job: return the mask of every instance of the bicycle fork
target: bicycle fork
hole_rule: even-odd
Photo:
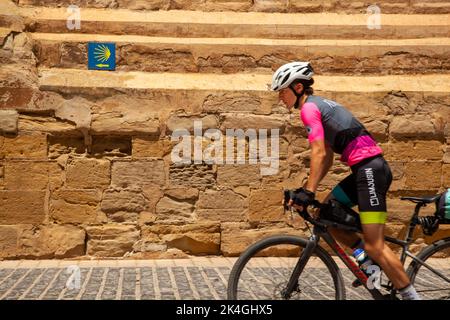
[[[284,299],[289,299],[292,293],[298,286],[298,280],[303,270],[313,253],[319,241],[320,237],[314,233],[309,239],[307,244],[300,257],[290,277],[286,287],[281,293]]]

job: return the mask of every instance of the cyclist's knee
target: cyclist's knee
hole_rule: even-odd
[[[364,244],[364,248],[368,255],[372,258],[376,260],[384,256],[384,242],[377,242],[375,243],[366,243]]]

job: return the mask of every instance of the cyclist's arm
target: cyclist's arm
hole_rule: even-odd
[[[320,179],[319,182],[324,178],[330,169],[333,164],[334,160],[334,153],[330,147],[329,146],[325,146],[326,156],[325,161],[325,165],[323,168],[322,174]]]
[[[333,162],[333,152],[325,146],[324,140],[318,139],[311,142],[311,149],[310,174],[306,185],[306,189],[311,191],[315,193],[320,182],[327,173],[331,166]]]
[[[325,137],[324,130],[321,119],[321,114],[319,108],[313,103],[306,103],[302,106],[301,113],[301,117],[302,121],[306,127],[308,134],[308,139],[310,143],[312,151],[310,165],[310,175],[306,184],[306,189],[315,193],[320,182],[327,173],[333,162],[333,152],[325,143]]]

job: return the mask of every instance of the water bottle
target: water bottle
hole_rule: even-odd
[[[378,289],[380,288],[381,277],[380,279],[381,274],[376,274],[376,269],[369,267],[373,266],[378,268],[378,271],[380,271],[379,265],[370,258],[363,249],[358,248],[354,250],[353,254],[352,254],[358,263],[360,268],[365,274],[369,279],[373,274],[377,278],[372,278],[372,282],[368,285],[369,289],[371,285]],[[351,285],[356,288],[363,284],[357,278]],[[368,268],[370,268],[370,272],[369,272]]]
[[[356,249],[355,249],[352,255],[355,258],[359,265],[361,270],[367,275],[369,276],[367,270],[370,265],[374,264],[374,263],[366,253],[363,249],[358,248]]]

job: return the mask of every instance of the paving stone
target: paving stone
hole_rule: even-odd
[[[52,268],[32,267],[31,262],[27,267],[2,269],[0,264],[0,298],[5,300],[28,299],[40,299],[53,300],[58,299],[71,300],[75,299],[88,300],[100,299],[105,300],[133,300],[137,299],[148,300],[159,299],[166,300],[183,299],[227,299],[227,283],[231,267],[225,267],[223,263],[211,264],[202,266],[199,262],[181,266],[151,267],[110,267],[100,261],[95,267],[86,267],[80,268],[80,288],[70,289],[66,285],[70,274],[68,267]],[[248,290],[240,293],[240,298],[252,299],[259,298],[274,299],[280,284],[284,284],[292,269],[284,266],[293,264],[282,260],[272,264],[267,260],[244,269],[242,276],[243,285]],[[332,279],[327,269],[318,261],[313,267],[307,267],[300,279],[301,293],[291,298],[295,299],[334,299],[334,289]],[[363,287],[353,288],[351,284],[355,278],[349,270],[341,269],[346,288],[346,298],[350,300],[365,300],[372,298]],[[439,284],[433,274],[424,272],[415,282],[431,286]],[[450,270],[450,264],[447,260],[439,265],[447,274]],[[84,266],[90,265],[85,262]]]

